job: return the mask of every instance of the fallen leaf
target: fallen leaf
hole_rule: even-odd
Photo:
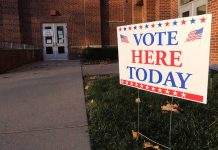
[[[178,113],[179,113],[179,109],[178,111],[179,107],[179,104],[173,104],[175,105],[171,104],[168,103],[168,104],[161,106],[162,111],[172,111]]]
[[[88,90],[89,88],[89,86],[87,84],[85,87],[85,90]]]
[[[141,101],[140,98],[136,98],[135,102],[138,103],[142,102]]]
[[[138,139],[139,135],[139,133],[133,130],[132,129],[132,133],[133,139]]]
[[[145,140],[143,146],[144,148],[148,148],[153,147],[153,144],[149,142],[145,142]]]
[[[89,108],[93,108],[97,106],[97,104],[93,99],[88,102],[88,106]]]
[[[152,147],[157,150],[161,150],[159,146],[159,145]]]

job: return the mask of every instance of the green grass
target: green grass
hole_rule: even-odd
[[[85,78],[85,84],[90,86],[86,92],[87,98],[87,105],[89,124],[89,129],[92,147],[93,150],[139,150],[143,149],[143,138],[140,137],[138,140],[133,140],[131,132],[133,130],[137,130],[137,104],[134,102],[137,97],[137,90],[133,88],[120,85],[118,75],[110,76],[102,77],[92,80],[88,77]],[[218,75],[213,76],[214,83],[213,90],[209,90],[208,100],[208,104],[206,105],[179,99],[175,99],[173,103],[178,103],[183,111],[180,113],[173,113],[172,134],[172,150],[214,150],[218,149],[218,121],[214,123],[215,120],[218,119],[218,102],[217,98],[218,96],[217,92],[218,86]],[[169,102],[172,98],[165,96],[142,91],[140,91],[140,97],[142,101],[140,105],[140,131],[145,135],[165,145],[168,145],[169,129],[169,121],[170,113],[162,113],[161,106],[168,100]]]

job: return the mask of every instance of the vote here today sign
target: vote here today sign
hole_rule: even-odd
[[[137,24],[122,26],[117,27],[117,31],[119,55],[119,64],[120,84],[156,93],[189,100],[206,104],[207,100],[208,75],[209,67],[210,36],[211,30],[211,21],[212,15],[208,13],[207,15],[195,16],[184,18]]]

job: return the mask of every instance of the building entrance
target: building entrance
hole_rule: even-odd
[[[43,52],[44,60],[68,60],[68,50],[67,31],[67,24],[65,23],[48,23],[44,24],[43,24],[42,28],[43,36]]]

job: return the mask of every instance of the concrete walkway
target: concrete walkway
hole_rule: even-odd
[[[90,150],[90,144],[88,132],[86,112],[83,89],[83,84],[80,63],[77,61],[60,61],[58,62],[42,62],[20,68],[8,74],[4,74],[0,75],[0,150]]]
[[[118,63],[112,63],[110,64],[104,64],[88,65],[84,65],[82,66],[83,74],[84,75],[100,75],[109,74],[113,73],[111,74],[115,74],[119,73],[119,68]]]

